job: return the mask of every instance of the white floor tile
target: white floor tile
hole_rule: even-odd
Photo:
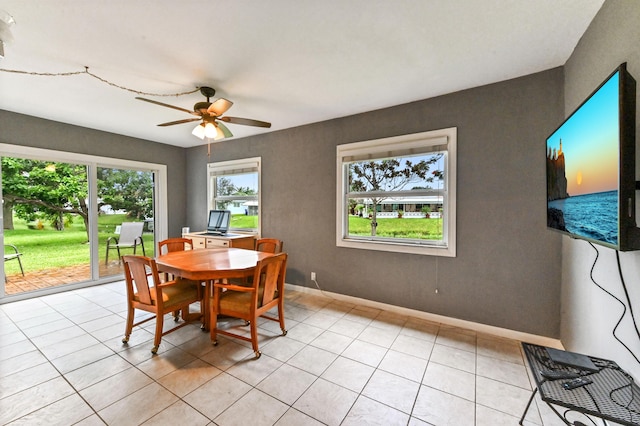
[[[113,404],[98,412],[101,418],[105,420],[108,424],[129,425],[137,425],[151,418],[176,402],[178,398],[159,384],[154,382],[120,400]]]
[[[475,404],[472,402],[454,395],[431,388],[427,386],[421,386],[412,414],[412,416],[433,425],[475,426]]]
[[[477,388],[477,403],[517,417],[521,416],[531,395],[531,391],[515,386],[479,376],[478,375],[476,380]],[[530,409],[527,418],[535,423],[542,424],[537,411],[538,410]]]
[[[154,322],[135,328],[127,345],[122,343],[126,310],[126,293],[122,281],[0,306],[0,423],[32,424],[53,423],[85,426],[130,424],[257,425],[407,425],[412,426],[517,424],[531,393],[530,379],[519,342],[386,311],[300,292],[287,291],[285,306],[288,334],[281,337],[278,323],[259,321],[261,358],[255,359],[249,343],[220,336],[215,347],[197,325],[190,325],[164,337],[157,355],[151,354]],[[525,425],[557,426],[563,423],[537,398],[525,420]],[[167,315],[167,329],[175,325]]]
[[[402,426],[406,425],[409,419],[409,415],[378,402],[362,396],[360,396],[351,409],[344,420],[341,425],[346,426],[370,425],[389,426]]]
[[[322,379],[318,379],[294,404],[293,407],[315,419],[332,426],[340,424],[350,409],[357,397],[356,393],[337,385]]]
[[[320,422],[297,410],[291,407],[275,424],[275,426],[302,426],[300,425],[309,426],[323,426],[323,423]]]
[[[468,400],[474,402],[475,398],[476,377],[474,374],[443,365],[431,361],[427,367],[422,384],[439,390]]]
[[[363,395],[408,414],[411,413],[420,385],[416,382],[411,381],[381,370],[376,370],[362,392]]]
[[[375,370],[374,368],[365,364],[343,357],[338,357],[325,371],[321,377],[326,380],[339,385],[356,392],[360,393],[368,381]]]
[[[253,388],[251,386],[232,376],[225,373],[222,373],[182,398],[185,402],[210,419],[214,419]]]
[[[145,426],[164,426],[173,424],[175,425],[204,426],[210,424],[210,420],[192,407],[180,400],[171,405],[142,424]]]
[[[214,420],[217,425],[222,426],[243,426],[247,425],[264,426],[268,426],[272,425],[288,410],[289,406],[264,393],[254,388],[245,395]]]
[[[456,368],[465,371],[472,373],[476,373],[476,357],[475,353],[449,346],[439,344],[435,344],[431,354],[430,361]]]
[[[299,352],[288,361],[288,364],[301,369],[317,376],[320,376],[326,369],[337,357],[337,355],[331,352],[311,346],[307,346]]]
[[[355,340],[341,355],[374,367],[377,367],[384,357],[387,351],[387,349],[383,347],[370,343],[358,340]]]
[[[283,364],[279,369],[275,371],[256,386],[256,388],[287,404],[292,405],[311,385],[317,378],[317,377],[303,370],[291,366],[287,364]]]
[[[383,370],[416,382],[421,382],[427,365],[427,360],[403,353],[391,350],[386,353],[386,354],[378,368]]]

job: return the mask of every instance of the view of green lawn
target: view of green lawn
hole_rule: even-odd
[[[5,243],[15,245],[23,255],[22,260],[25,271],[33,271],[85,264],[89,265],[89,248],[84,224],[80,217],[75,217],[72,223],[68,224],[63,231],[57,231],[47,224],[41,229],[35,229],[23,220],[14,217],[14,230],[5,230]],[[442,240],[442,219],[418,219],[378,218],[377,236],[384,237]],[[100,262],[104,261],[106,250],[106,242],[109,237],[117,237],[114,231],[116,226],[129,219],[124,214],[100,215],[98,219]],[[370,219],[350,215],[349,220],[350,235],[371,236]],[[232,216],[231,228],[257,228],[257,216],[241,215]],[[149,257],[154,255],[153,233],[145,233],[143,236],[146,253]],[[7,275],[20,273],[18,262],[11,261],[5,263],[5,271]],[[118,255],[114,252],[109,254],[114,259]]]
[[[257,229],[258,225],[258,215],[251,215],[235,214],[231,216],[230,224],[230,228],[244,229]]]
[[[443,218],[414,218],[410,219],[404,218],[377,218],[378,225],[376,231],[377,237],[386,237],[429,240],[442,240],[443,236]],[[354,216],[349,216],[349,234],[356,236],[371,236],[371,219]]]
[[[87,244],[87,236],[83,220],[77,215],[71,224],[66,225],[64,231],[58,231],[52,228],[49,224],[43,223],[44,229],[31,229],[25,221],[14,217],[14,230],[4,230],[4,243],[15,245],[22,254],[21,258],[25,271],[33,271],[85,264],[89,265],[89,244]],[[106,251],[106,242],[109,237],[117,237],[114,231],[116,226],[126,221],[131,221],[123,214],[116,214],[112,215],[101,215],[98,219],[100,260],[104,262]],[[153,233],[144,233],[143,238],[147,256],[153,256],[154,252]],[[20,273],[19,264],[15,261],[5,262],[5,273],[8,275]],[[109,254],[115,259],[118,255],[115,251]],[[141,254],[140,249],[137,254]]]

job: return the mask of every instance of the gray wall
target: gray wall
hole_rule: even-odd
[[[281,238],[290,257],[287,282],[314,288],[308,277],[315,270],[320,285],[324,290],[442,315],[550,337],[559,337],[559,317],[561,236],[546,230],[545,139],[560,122],[563,114],[563,71],[559,68],[529,76],[391,108],[252,137],[212,144],[211,158],[207,158],[206,146],[189,149],[187,182],[189,186],[187,220],[192,229],[202,229],[205,224],[206,200],[206,163],[255,156],[262,156],[262,236]],[[458,128],[457,258],[448,258],[339,248],[335,246],[336,145],[455,126]]]
[[[168,224],[169,236],[179,236],[185,220],[185,205],[186,201],[185,186],[185,150],[181,148],[71,125],[6,111],[0,109],[0,143],[41,148],[60,151],[146,162],[167,165],[168,194]]]
[[[597,254],[586,242],[563,238],[561,340],[567,349],[615,360],[634,375],[636,379],[640,379],[640,365],[613,335],[613,330],[624,310],[621,305],[597,287],[591,280],[590,271]],[[637,81],[636,144],[640,142],[640,35],[640,3],[636,0],[607,0],[591,24],[565,66],[565,114],[570,114],[621,62],[627,62],[627,68]],[[621,299],[625,299],[621,285],[614,250],[598,247],[600,254],[593,274],[596,282]],[[636,314],[640,313],[640,252],[620,253],[622,269]],[[615,334],[640,358],[640,340],[633,327],[632,320],[628,311]],[[640,149],[637,148],[637,178],[640,177]],[[640,213],[640,207],[637,202],[636,210]],[[638,191],[635,196],[640,200]]]

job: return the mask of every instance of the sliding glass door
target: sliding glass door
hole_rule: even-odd
[[[97,196],[98,206],[97,215],[99,246],[99,273],[101,277],[123,274],[123,267],[119,255],[132,254],[138,254],[153,257],[155,244],[154,235],[155,224],[154,217],[154,175],[152,171],[106,167],[97,167]]]
[[[2,234],[4,261],[1,265],[4,281],[0,287],[0,298],[35,295],[120,279],[123,271],[120,255],[136,253],[153,257],[156,239],[166,237],[166,166],[9,146],[0,144],[2,212]],[[130,230],[135,228],[139,235],[132,236]]]

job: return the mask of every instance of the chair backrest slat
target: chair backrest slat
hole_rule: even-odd
[[[152,304],[151,292],[153,291],[149,281],[151,279],[154,284],[160,282],[154,260],[143,256],[129,256],[123,256],[125,271],[125,277],[129,291],[137,293],[140,302],[148,305]]]
[[[266,258],[258,263],[254,277],[254,289],[262,288],[262,298],[258,302],[258,306],[262,306],[272,301],[276,297],[277,291],[280,298],[282,295],[282,290],[281,282],[284,283],[284,277],[286,270],[287,253],[281,253],[274,256]]]
[[[258,238],[255,243],[255,250],[258,251],[271,253],[276,254],[283,252],[283,243],[281,240],[272,238]]]
[[[180,251],[184,251],[188,249],[193,249],[193,243],[191,239],[183,238],[169,238],[158,243],[159,251],[160,255],[170,252]]]

